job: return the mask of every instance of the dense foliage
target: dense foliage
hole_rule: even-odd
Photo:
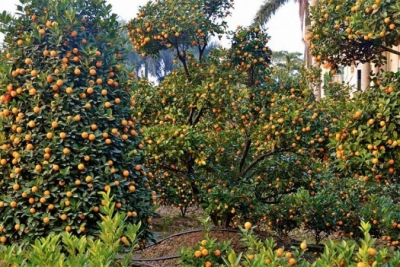
[[[0,171],[2,178],[0,182],[0,234],[2,242],[27,238],[31,240],[44,235],[65,231],[80,234],[93,234],[100,219],[98,212],[102,202],[98,192],[111,191],[117,208],[128,213],[132,222],[142,222],[141,237],[146,238],[150,235],[149,224],[152,214],[152,195],[141,160],[142,141],[140,135],[141,131],[131,115],[134,104],[131,99],[132,80],[123,65],[124,51],[124,41],[119,35],[119,25],[114,14],[110,13],[112,7],[99,0],[58,1],[46,0],[23,1],[16,16],[12,18],[3,14],[2,25],[5,34],[4,49],[1,54],[1,132]]]

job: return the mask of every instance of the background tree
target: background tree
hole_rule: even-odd
[[[120,34],[116,15],[111,13],[111,6],[100,0],[55,1],[51,0],[22,0],[15,18],[2,16],[2,29],[6,34],[2,58],[0,82],[2,90],[1,103],[1,152],[0,209],[1,235],[13,241],[26,238],[33,239],[51,232],[73,232],[79,234],[93,234],[100,217],[98,213],[101,200],[100,191],[111,191],[117,209],[127,212],[132,222],[142,221],[141,239],[150,237],[149,225],[152,214],[152,196],[146,174],[142,166],[141,149],[143,145],[140,135],[141,131],[131,116],[133,105],[130,92],[133,82],[124,67],[124,41]]]
[[[324,1],[320,1],[317,6],[311,8],[311,28],[306,38],[311,41],[312,54],[319,63],[329,62],[335,66],[340,65],[344,66],[359,62],[363,63],[372,62],[379,66],[384,63],[385,59],[382,53],[388,51],[392,53],[400,54],[390,47],[399,45],[400,41],[400,22],[397,14],[400,12],[400,4],[396,1],[378,1],[334,1],[330,2]]]

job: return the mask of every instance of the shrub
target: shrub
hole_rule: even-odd
[[[92,234],[97,231],[98,211],[103,202],[97,192],[110,190],[117,209],[128,213],[130,223],[142,222],[141,237],[146,238],[150,236],[149,225],[152,214],[152,196],[141,159],[142,144],[140,130],[131,115],[133,104],[130,93],[132,82],[128,72],[123,67],[123,40],[119,35],[119,25],[115,14],[111,14],[111,7],[102,0],[57,1],[53,0],[22,1],[22,5],[17,7],[19,17],[2,16],[2,26],[6,35],[2,54],[0,84],[2,89],[0,122],[2,126],[1,134],[0,197],[0,234],[2,242],[28,238],[32,240],[50,233],[71,232],[81,234]]]
[[[0,245],[0,262],[2,266],[72,266],[128,266],[134,248],[137,243],[137,236],[140,226],[140,221],[137,225],[125,224],[128,218],[125,213],[116,212],[115,208],[115,204],[109,194],[103,193],[101,193],[105,205],[101,207],[101,222],[99,222],[100,231],[99,234],[99,239],[87,238],[85,236],[79,237],[73,234],[65,232],[58,234],[53,233],[47,236],[35,240],[31,245],[27,246],[14,244],[9,246]],[[130,248],[125,255],[121,254],[122,248],[130,246]]]

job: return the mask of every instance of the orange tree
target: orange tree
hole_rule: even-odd
[[[400,5],[397,0],[383,1],[379,0],[357,1],[339,1],[341,0],[327,1],[318,1],[317,6],[311,8],[311,28],[305,37],[311,41],[311,52],[318,62],[322,63],[326,61],[336,65],[348,65],[359,62],[365,63],[371,61],[379,65],[385,61],[382,52],[387,51],[398,54],[400,53],[390,48],[400,44],[400,21],[398,14],[400,11]]]
[[[210,18],[201,25],[196,22],[212,15],[207,15],[207,10],[212,10],[219,16],[225,8],[224,1],[209,2],[219,8],[211,8],[207,5],[199,7],[194,16],[186,17],[191,6],[182,4],[179,9],[173,8],[181,1],[161,1],[142,8],[139,12],[138,17],[129,24],[131,40],[140,52],[157,55],[158,49],[168,47],[175,52],[183,67],[175,71],[156,87],[143,80],[134,95],[138,108],[136,116],[144,126],[147,164],[154,171],[153,184],[158,187],[161,203],[181,206],[182,214],[190,203],[200,203],[210,214],[215,224],[231,225],[233,217],[256,220],[264,214],[266,203],[278,203],[283,194],[290,194],[300,187],[313,188],[313,173],[319,170],[312,167],[313,160],[320,160],[326,151],[329,119],[325,115],[323,109],[317,108],[307,84],[301,81],[302,75],[281,78],[273,77],[269,66],[271,53],[267,46],[268,38],[265,32],[256,27],[238,29],[230,34],[231,49],[215,49],[210,57],[203,58],[201,52],[210,34],[220,31]],[[199,49],[198,58],[191,56],[189,47]],[[171,17],[171,9],[184,14]]]
[[[142,221],[142,239],[150,236],[149,225],[152,213],[152,194],[142,164],[141,153],[142,143],[140,135],[141,131],[131,116],[133,105],[130,92],[132,84],[129,74],[123,67],[123,40],[119,35],[119,26],[115,14],[110,13],[111,7],[101,0],[56,1],[48,0],[21,1],[16,18],[2,14],[2,29],[6,34],[3,50],[1,54],[1,133],[0,172],[2,176],[0,183],[0,231],[1,241],[34,238],[53,232],[66,231],[81,234],[92,234],[100,218],[98,214],[101,203],[100,191],[111,191],[117,209],[126,212],[132,222]]]

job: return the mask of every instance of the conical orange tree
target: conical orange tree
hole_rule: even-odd
[[[65,231],[81,234],[91,234],[97,227],[99,208],[102,204],[99,191],[110,191],[118,209],[127,213],[132,222],[142,221],[144,239],[150,236],[151,209],[153,196],[148,184],[145,171],[141,164],[141,150],[143,145],[140,136],[141,132],[131,115],[133,104],[129,87],[133,87],[133,80],[123,66],[123,40],[119,35],[119,25],[115,14],[111,15],[111,7],[102,0],[21,0],[21,5],[17,7],[19,13],[15,18],[2,14],[2,30],[6,35],[1,57],[0,86],[1,90],[0,105],[1,140],[0,149],[0,241],[4,242],[28,238],[32,239],[49,233]]]

